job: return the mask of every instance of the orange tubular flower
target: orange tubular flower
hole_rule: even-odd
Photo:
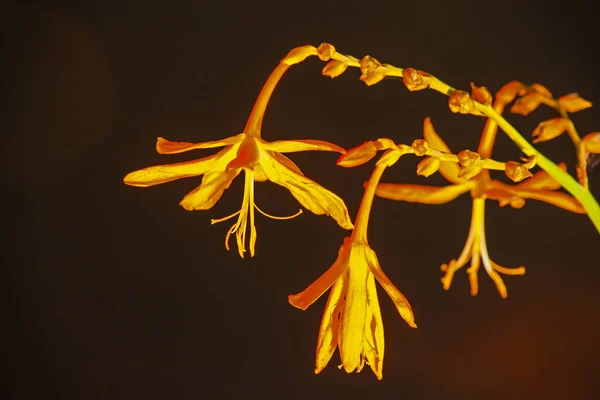
[[[498,200],[501,207],[508,204],[515,208],[521,208],[527,199],[541,200],[575,213],[585,212],[579,203],[572,197],[554,190],[560,188],[560,184],[544,171],[537,172],[530,178],[515,185],[510,185],[490,179],[489,171],[485,170],[468,179],[460,178],[460,167],[454,163],[442,161],[438,171],[453,184],[442,187],[406,184],[379,184],[375,192],[377,196],[394,200],[432,204],[442,204],[453,200],[463,193],[470,192],[473,199],[472,219],[470,229],[465,246],[459,257],[440,267],[445,273],[442,282],[445,290],[449,289],[455,272],[471,260],[471,265],[468,271],[472,295],[478,294],[478,281],[477,274],[482,261],[487,273],[494,282],[501,297],[507,297],[507,290],[499,273],[510,275],[524,275],[525,267],[506,268],[494,263],[489,256],[486,241],[484,220],[486,199]],[[497,127],[492,120],[487,120],[477,153],[489,158]],[[451,154],[450,149],[435,131],[428,117],[424,123],[424,136],[432,149]],[[503,105],[496,104],[496,109],[501,112]],[[565,168],[563,163],[560,168]]]
[[[277,219],[293,218],[302,211],[290,217],[273,217],[260,210],[254,203],[254,183],[269,180],[288,189],[295,198],[307,209],[316,214],[325,214],[335,219],[343,229],[353,229],[346,206],[341,198],[303,175],[299,168],[288,158],[280,153],[319,150],[346,153],[341,147],[327,142],[315,140],[291,140],[268,142],[261,138],[261,125],[268,101],[277,83],[290,66],[283,60],[276,68],[265,83],[257,99],[243,133],[221,140],[201,143],[171,142],[159,137],[155,148],[162,154],[172,154],[198,149],[226,147],[216,154],[196,160],[173,164],[153,166],[129,173],[124,179],[125,183],[132,186],[145,187],[165,183],[178,179],[203,175],[202,184],[185,196],[179,204],[187,210],[207,210],[214,206],[237,175],[244,169],[245,175],[244,193],[241,210],[227,217],[210,221],[216,223],[238,216],[237,222],[228,230],[224,245],[229,249],[228,239],[232,232],[236,234],[239,255],[243,258],[246,250],[246,232],[248,219],[250,223],[249,251],[252,257],[255,251],[256,233],[254,222],[254,208],[265,216]]]
[[[361,371],[365,363],[370,366],[378,379],[382,379],[384,352],[384,329],[376,290],[375,279],[381,284],[394,303],[401,316],[411,327],[416,328],[413,312],[407,300],[382,271],[375,253],[369,246],[367,238],[367,226],[375,188],[385,168],[395,162],[401,154],[399,150],[388,150],[396,153],[387,165],[382,157],[373,173],[363,197],[356,219],[356,225],[350,237],[345,238],[334,264],[319,278],[299,294],[289,296],[290,304],[304,311],[325,292],[331,288],[319,331],[317,348],[315,374],[321,372],[328,363],[337,347],[339,350],[343,368],[348,373]],[[337,163],[343,162],[343,155]]]

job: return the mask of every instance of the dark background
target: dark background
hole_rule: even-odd
[[[441,289],[439,265],[459,256],[471,221],[469,195],[443,206],[416,205],[376,199],[368,237],[385,271],[410,300],[420,328],[408,329],[383,291],[380,295],[386,338],[384,377],[379,383],[369,369],[351,376],[337,370],[338,353],[320,375],[313,374],[315,347],[325,296],[304,313],[288,305],[287,295],[302,290],[331,265],[346,233],[332,219],[307,213],[291,221],[274,221],[258,216],[257,256],[243,260],[222,246],[229,222],[211,226],[210,221],[240,208],[243,179],[238,178],[212,211],[188,212],[176,205],[201,179],[187,179],[147,189],[128,187],[121,182],[126,173],[146,166],[195,158],[211,150],[172,156],[155,154],[155,138],[199,142],[232,136],[242,130],[259,89],[280,58],[295,46],[331,42],[342,52],[359,57],[368,54],[397,66],[422,68],[458,88],[467,89],[471,80],[494,91],[510,80],[544,83],[557,95],[578,91],[584,98],[600,103],[597,57],[599,33],[591,2],[454,2],[319,2],[243,4],[195,1],[61,2],[4,8],[1,21],[7,83],[3,96],[10,101],[3,139],[5,229],[2,286],[6,298],[2,386],[4,398],[23,399],[371,398],[376,399],[592,399],[600,394],[598,383],[599,236],[588,218],[530,200],[520,211],[488,202],[487,237],[491,258],[505,267],[527,266],[527,276],[505,278],[510,296],[503,301],[484,272],[480,271],[480,294],[472,299],[464,270],[459,271],[449,293]],[[446,98],[435,92],[409,93],[400,81],[389,80],[368,88],[353,68],[335,81],[319,76],[323,64],[316,57],[292,68],[275,91],[262,128],[265,140],[315,138],[350,147],[381,136],[407,144],[421,136],[422,122],[427,115],[453,150],[476,147],[483,119],[450,113]],[[353,217],[373,164],[354,169],[336,168],[334,153],[299,153],[292,156],[305,173],[344,198]],[[285,189],[266,183],[257,185],[257,202],[263,210],[279,216],[295,212],[299,206]],[[419,178],[414,173],[417,160],[408,156],[385,174],[383,181],[444,184],[442,177]],[[575,157],[567,136],[539,147],[555,160],[564,160],[572,173]],[[542,108],[529,117],[508,117],[526,135],[542,120],[556,115]],[[596,107],[573,116],[581,134],[600,130]],[[501,134],[494,155],[500,159],[518,159],[520,152]],[[600,171],[594,170],[591,179],[594,195],[600,196]]]

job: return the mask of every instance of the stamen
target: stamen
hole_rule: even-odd
[[[236,212],[228,216],[218,219],[211,219],[211,225],[225,221],[234,217],[238,215],[241,211],[241,209]]]
[[[503,267],[490,260],[493,269],[503,274],[510,275],[524,275],[525,273],[525,267],[523,266],[512,268]]]
[[[263,211],[255,204],[254,203],[254,207],[263,215],[269,218],[277,220],[287,220],[292,219],[298,216],[303,213],[303,209],[299,209],[299,211],[293,215],[287,216],[281,216],[283,217],[275,216],[271,215]]]

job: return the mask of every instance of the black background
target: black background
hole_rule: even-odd
[[[3,134],[5,229],[2,284],[8,310],[5,316],[2,390],[6,398],[75,399],[320,398],[427,399],[592,399],[600,394],[598,383],[599,236],[588,218],[530,200],[522,210],[500,208],[490,200],[485,218],[491,259],[506,267],[527,266],[525,277],[506,277],[509,299],[501,299],[486,274],[480,272],[480,295],[471,298],[465,271],[459,271],[449,293],[441,290],[439,265],[458,256],[466,238],[470,217],[470,197],[466,195],[447,205],[429,206],[376,199],[368,237],[385,271],[411,301],[419,328],[411,329],[401,320],[383,290],[380,294],[386,337],[385,377],[379,383],[369,369],[350,376],[338,370],[338,352],[320,376],[313,373],[316,339],[325,297],[303,313],[287,304],[287,295],[301,290],[330,266],[346,233],[329,218],[306,213],[290,222],[258,218],[257,256],[243,260],[222,246],[228,223],[211,226],[210,221],[240,208],[243,179],[238,178],[212,211],[187,212],[176,204],[200,182],[192,178],[143,190],[122,184],[123,175],[141,167],[196,158],[210,150],[167,157],[154,152],[155,138],[199,142],[233,136],[242,130],[260,88],[279,59],[295,46],[331,42],[342,52],[359,57],[368,54],[397,66],[424,69],[457,88],[467,89],[471,80],[494,91],[512,79],[545,84],[556,95],[578,91],[585,99],[600,102],[597,56],[599,35],[591,4],[572,2],[378,2],[222,3],[197,1],[59,2],[6,8],[2,17],[8,119]],[[400,81],[389,80],[367,88],[354,68],[335,80],[319,76],[323,64],[316,57],[290,69],[274,93],[262,129],[266,140],[309,138],[328,140],[348,148],[367,140],[385,136],[406,144],[421,136],[422,120],[428,116],[453,150],[476,147],[483,119],[450,113],[446,97],[434,92],[409,93]],[[373,164],[350,170],[336,167],[334,153],[299,153],[292,156],[305,173],[344,198],[353,217]],[[278,216],[295,212],[299,206],[285,189],[265,182],[256,186],[257,202],[262,209]],[[414,173],[417,160],[408,156],[385,174],[382,181],[444,184],[442,177],[419,178]],[[566,161],[572,173],[575,157],[567,136],[538,146],[553,159]],[[527,118],[509,115],[509,120],[526,135],[542,120],[556,115],[542,107]],[[597,108],[573,115],[581,134],[600,130]],[[520,152],[501,134],[494,154],[497,159],[518,159]],[[594,170],[591,179],[593,193],[600,197],[600,173]]]

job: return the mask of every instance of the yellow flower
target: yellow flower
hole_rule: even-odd
[[[231,234],[235,232],[240,256],[243,257],[246,250],[246,232],[248,220],[250,224],[250,232],[248,244],[250,255],[254,256],[256,237],[256,231],[254,223],[255,208],[262,214],[275,219],[291,218],[299,214],[289,217],[273,217],[261,211],[254,203],[254,182],[269,180],[288,189],[301,205],[316,214],[325,214],[334,218],[343,229],[353,229],[346,206],[341,198],[303,175],[299,168],[288,158],[280,153],[316,150],[344,153],[344,149],[327,142],[315,140],[291,140],[268,142],[261,138],[261,125],[268,100],[276,84],[290,65],[281,62],[266,82],[257,100],[243,133],[221,140],[201,143],[173,142],[158,137],[156,148],[160,154],[172,154],[198,149],[226,147],[216,154],[196,160],[173,164],[153,166],[129,173],[124,179],[125,183],[132,186],[145,187],[165,183],[178,179],[203,175],[202,184],[186,195],[179,204],[187,210],[207,210],[214,206],[237,175],[244,169],[245,175],[244,193],[241,210],[227,217],[211,221],[216,223],[238,216],[237,222],[230,228],[226,236],[225,245],[229,250],[228,239]]]
[[[382,271],[375,252],[369,246],[366,234],[369,215],[375,188],[385,166],[380,164],[376,167],[360,206],[356,221],[356,226],[350,237],[345,238],[343,245],[339,249],[337,260],[324,274],[299,294],[289,296],[290,304],[304,311],[325,292],[331,288],[319,331],[317,348],[315,373],[319,373],[328,363],[337,347],[339,350],[343,368],[348,373],[361,371],[365,363],[370,366],[378,379],[382,379],[384,352],[384,329],[376,290],[375,279],[381,284],[394,303],[401,316],[411,327],[416,328],[413,312],[407,300]],[[342,157],[338,163],[344,162]]]
[[[444,289],[449,290],[455,271],[463,267],[471,259],[471,265],[468,271],[472,295],[476,295],[478,291],[477,273],[482,261],[486,271],[495,284],[502,298],[508,297],[506,288],[499,274],[520,275],[525,274],[525,267],[520,267],[511,269],[500,266],[492,261],[489,256],[486,241],[484,220],[486,199],[498,200],[501,207],[508,204],[515,208],[521,208],[527,199],[536,199],[576,213],[584,213],[583,208],[574,198],[556,190],[560,188],[560,184],[544,171],[537,172],[530,178],[515,185],[509,185],[490,178],[489,171],[485,170],[468,179],[460,176],[460,167],[455,163],[442,161],[438,171],[453,184],[441,187],[407,184],[393,184],[383,183],[378,185],[375,192],[377,196],[395,200],[428,204],[442,204],[453,200],[462,194],[470,192],[473,199],[472,220],[465,246],[458,259],[453,259],[447,264],[442,264],[441,269],[446,273],[442,280]],[[431,148],[446,153],[452,153],[448,147],[435,131],[428,117],[424,123],[424,136]],[[484,134],[480,146],[485,154],[490,145],[489,137]],[[488,124],[485,129],[496,129]],[[563,163],[560,168],[565,168]]]

